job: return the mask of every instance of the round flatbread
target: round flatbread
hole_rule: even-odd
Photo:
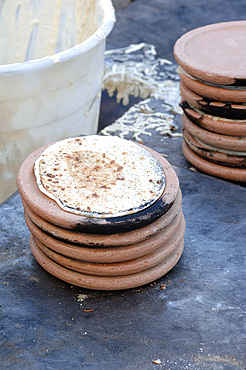
[[[135,213],[148,207],[160,198],[165,188],[165,175],[161,165],[148,151],[133,142],[113,136],[101,136],[93,135],[89,136],[72,138],[57,142],[47,147],[35,163],[34,171],[39,189],[43,193],[57,202],[62,209],[69,212],[94,217],[118,217]]]

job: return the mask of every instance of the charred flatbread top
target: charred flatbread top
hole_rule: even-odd
[[[146,150],[133,142],[113,136],[93,136],[72,138],[57,142],[47,147],[35,163],[34,170],[38,186],[41,192],[54,200],[64,210],[72,213],[95,217],[117,217],[135,213],[148,207],[160,198],[165,188],[165,174],[159,162]]]

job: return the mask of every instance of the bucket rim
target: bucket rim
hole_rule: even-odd
[[[111,0],[97,0],[99,6],[102,11],[102,21],[100,27],[90,36],[86,40],[67,49],[66,50],[43,57],[23,62],[14,63],[6,64],[0,64],[0,74],[8,74],[28,72],[30,73],[31,71],[43,69],[50,67],[56,64],[65,62],[85,53],[90,50],[94,48],[98,45],[103,42],[112,30],[116,20],[115,15],[115,10],[112,4]]]

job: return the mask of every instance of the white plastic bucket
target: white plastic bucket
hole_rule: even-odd
[[[1,0],[0,5],[0,173],[1,177],[0,186],[0,204],[16,190],[16,174],[21,164],[28,155],[37,148],[53,141],[72,136],[95,134],[97,130],[101,92],[101,85],[106,36],[110,33],[115,21],[114,9],[110,0],[34,0],[30,1]]]

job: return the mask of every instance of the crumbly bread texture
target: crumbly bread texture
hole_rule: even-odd
[[[57,202],[62,209],[72,213],[95,217],[116,217],[131,214],[146,208],[159,199],[165,189],[165,174],[160,164],[147,150],[135,143],[115,136],[101,136],[94,135],[90,136],[72,138],[57,142],[49,146],[35,162],[34,171],[40,191]]]

